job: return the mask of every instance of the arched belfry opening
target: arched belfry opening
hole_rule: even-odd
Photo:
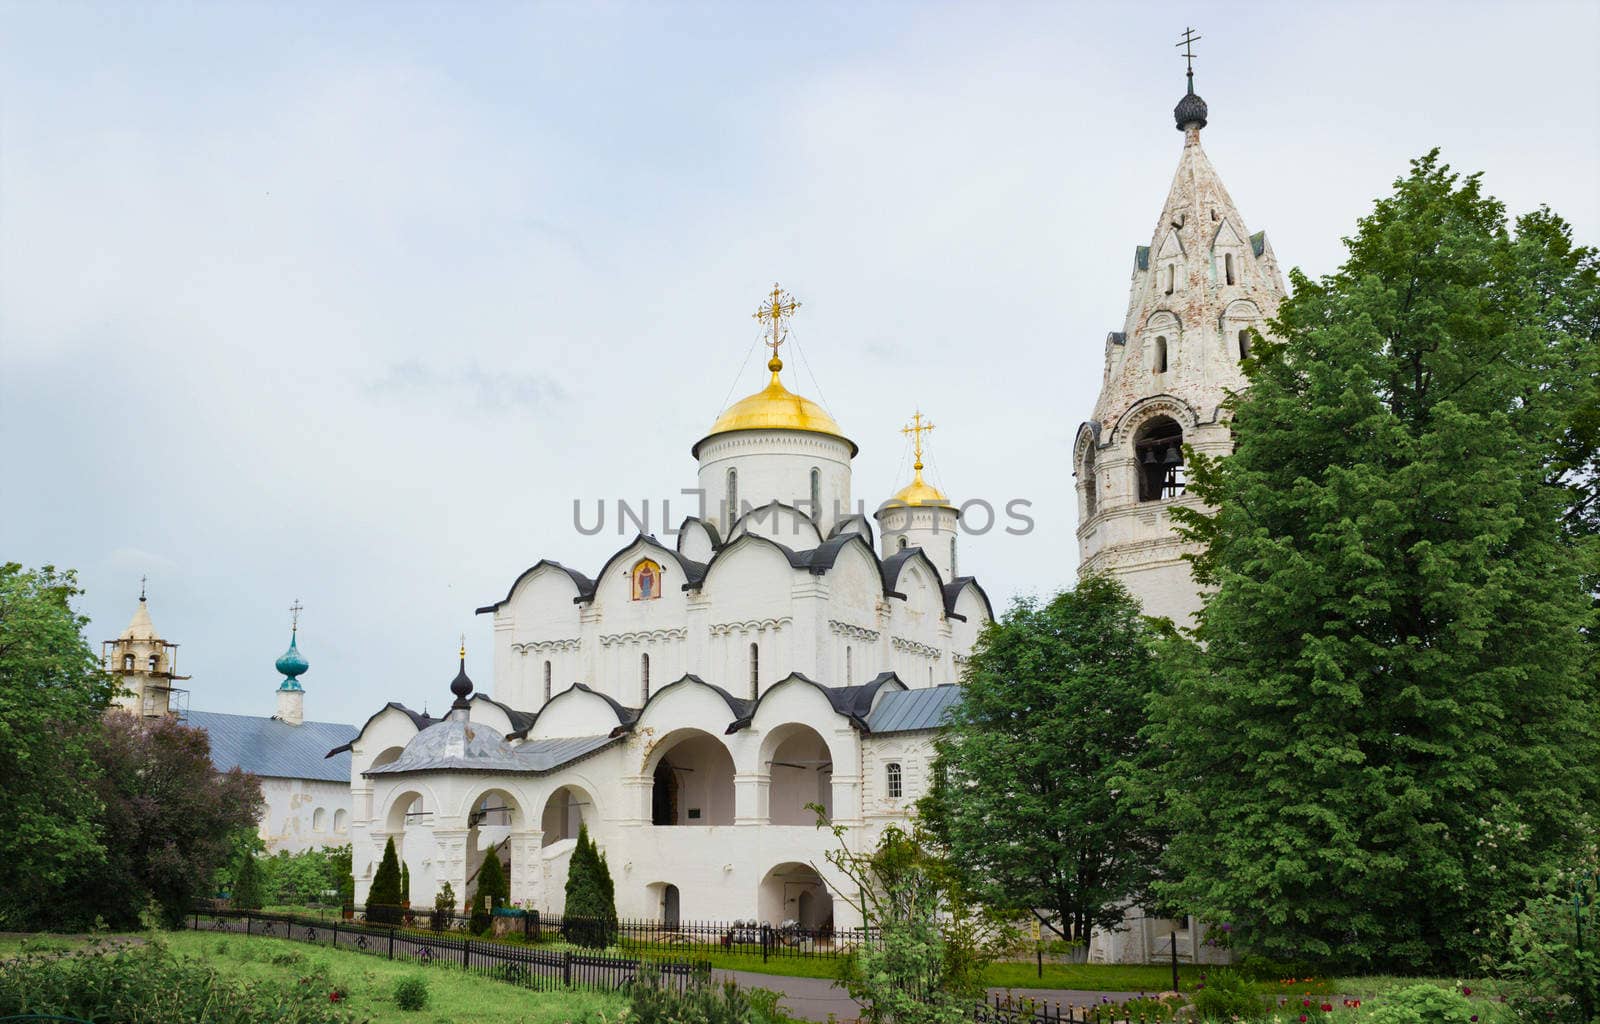
[[[1084,518],[1095,516],[1098,509],[1098,486],[1096,454],[1094,443],[1091,439],[1086,445],[1080,467],[1080,480],[1084,501]]]
[[[1140,501],[1156,501],[1174,498],[1184,493],[1185,481],[1182,446],[1184,442],[1182,429],[1176,421],[1166,416],[1158,416],[1147,421],[1136,430],[1133,444],[1139,483]]]

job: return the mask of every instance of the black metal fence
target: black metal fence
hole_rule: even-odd
[[[543,949],[474,937],[464,929],[452,929],[442,920],[438,931],[361,920],[216,908],[197,908],[191,915],[189,926],[196,931],[280,938],[313,943],[427,965],[449,965],[532,989],[584,988],[615,991],[634,981],[643,968],[656,972],[667,987],[685,988],[696,973],[709,973],[711,964],[679,958],[646,958],[593,955],[568,949]]]
[[[972,1020],[979,1024],[1109,1024],[1129,1021],[1127,1009],[1117,1004],[1088,1004],[1084,1005],[1028,999],[1016,999],[995,993],[990,1001],[978,1003],[972,1015]],[[1145,1017],[1138,1017],[1138,1022],[1146,1021]]]
[[[777,926],[750,921],[681,921],[674,923],[628,919],[609,921],[528,911],[513,915],[482,916],[476,921],[464,914],[405,907],[361,906],[345,909],[343,919],[353,925],[378,925],[448,936],[482,935],[492,939],[517,941],[533,945],[566,945],[583,949],[603,948],[670,960],[719,953],[759,956],[763,961],[784,957],[844,958],[874,937],[867,929],[807,929],[791,923]],[[326,926],[341,916],[336,910],[317,917]]]

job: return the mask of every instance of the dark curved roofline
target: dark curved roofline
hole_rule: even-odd
[[[875,539],[875,533],[871,518],[863,514],[851,513],[838,518],[826,539],[831,540],[840,535],[848,524],[860,523],[866,527],[865,539],[869,547],[873,547]]]
[[[942,592],[945,582],[936,565],[920,546],[911,546],[896,552],[881,563],[881,571],[885,596],[908,600],[906,595],[894,589],[898,583],[898,579],[906,564],[914,558],[920,558],[932,573],[935,580],[936,587]]]
[[[699,516],[690,515],[685,517],[679,524],[676,531],[679,538],[684,534],[691,523],[697,524],[706,530],[709,535],[712,544],[713,554],[723,543],[720,531],[714,523]]]
[[[819,545],[825,540],[820,530],[807,514],[800,511],[799,507],[774,499],[759,506],[752,506],[750,512],[743,515],[734,523],[734,530],[747,518],[754,516],[761,511],[775,507],[791,511],[800,519],[805,521],[811,525],[815,534]],[[736,539],[731,536],[731,530],[729,543]],[[744,532],[749,533],[748,529]]]
[[[735,720],[747,713],[752,706],[752,702],[735,697],[726,689],[707,682],[696,674],[688,673],[654,691],[632,721],[619,725],[614,734],[630,730],[642,720],[649,707],[668,691],[683,684],[692,684],[702,686],[715,692],[728,706]]]
[[[865,722],[878,691],[891,682],[898,684],[902,690],[909,689],[896,673],[886,670],[865,683],[843,687],[828,687],[799,672],[793,672],[771,685],[753,702],[747,702],[750,706],[747,714],[735,720],[725,732],[731,734],[750,726],[763,701],[774,691],[792,681],[807,684],[821,692],[835,712],[846,717],[859,732],[870,732]]]
[[[409,717],[419,732],[423,729],[444,719],[435,719],[410,709],[401,703],[392,701],[387,703],[380,710],[372,715],[358,730],[350,742],[335,748],[325,755],[325,759],[352,749],[353,743],[361,737],[369,726],[380,716],[391,709],[400,711]]]
[[[532,725],[537,713],[518,710],[503,702],[498,701],[481,692],[476,692],[469,698],[469,702],[481,700],[495,706],[505,713],[511,725],[513,730],[524,729]]]
[[[966,617],[954,611],[955,606],[962,592],[969,586],[976,590],[983,603],[989,619],[995,619],[992,604],[988,596],[974,576],[958,576],[944,586],[943,591],[946,617],[966,622]]]
[[[617,717],[619,724],[631,724],[637,717],[641,709],[628,708],[606,693],[596,690],[581,682],[574,682],[566,688],[553,695],[538,712],[521,714],[531,714],[528,724],[512,732],[506,734],[507,739],[525,739],[530,731],[535,727],[540,716],[556,700],[574,691],[581,691],[601,699],[609,705]]]
[[[574,584],[580,596],[594,593],[595,581],[560,563],[549,559],[541,559],[516,577],[504,598],[492,604],[476,608],[475,615],[496,611],[510,600],[519,585],[532,574],[541,568],[548,567],[554,568],[567,574]]]
[[[612,566],[638,544],[642,543],[655,548],[668,555],[684,575],[686,580],[683,589],[690,589],[689,582],[697,582],[704,576],[705,565],[686,558],[674,549],[662,544],[655,536],[641,533],[609,557],[596,577],[596,581],[605,579]],[[574,599],[574,603],[588,603],[593,601],[597,591],[597,585],[587,594]]]

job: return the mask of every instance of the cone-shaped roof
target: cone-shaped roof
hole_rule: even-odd
[[[119,640],[159,640],[149,613],[146,599],[141,596],[133,616],[129,624],[120,635]]]

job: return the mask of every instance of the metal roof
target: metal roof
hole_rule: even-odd
[[[351,761],[347,746],[359,733],[354,725],[305,721],[297,727],[274,718],[190,710],[183,719],[191,727],[205,729],[209,735],[211,759],[218,772],[237,768],[259,776],[350,783]],[[346,751],[331,757],[326,756],[330,748],[346,744]]]
[[[876,706],[868,716],[866,721],[870,733],[877,734],[937,729],[944,725],[949,711],[961,698],[961,688],[953,684],[883,693]]]
[[[450,719],[431,726],[412,739],[394,762],[368,770],[368,775],[449,770],[534,773],[543,774],[579,760],[621,739],[607,735],[537,739],[512,746],[493,729],[473,723]]]

